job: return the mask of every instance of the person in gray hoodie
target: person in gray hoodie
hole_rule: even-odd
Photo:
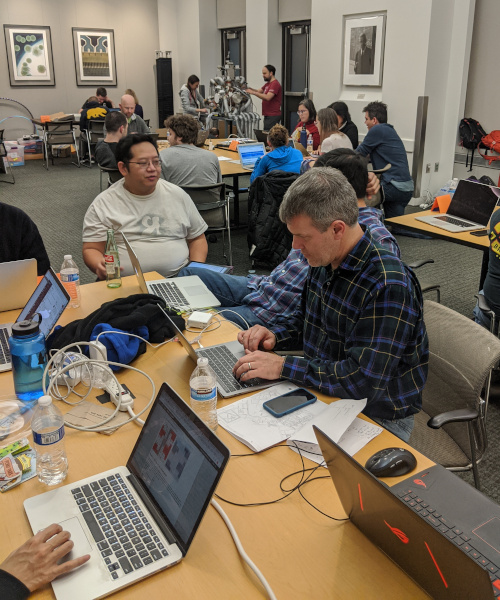
[[[183,84],[179,93],[184,114],[188,114],[204,122],[206,120],[208,109],[204,107],[205,101],[199,92],[198,89],[200,81],[196,75],[190,75],[188,79],[187,84]]]

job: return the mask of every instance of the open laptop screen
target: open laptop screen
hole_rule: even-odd
[[[32,319],[35,313],[39,313],[42,318],[40,326],[40,330],[44,335],[46,339],[69,302],[69,296],[51,267],[46,273],[38,285],[20,314],[16,322]]]
[[[238,150],[240,158],[242,165],[247,166],[255,165],[256,161],[265,154],[264,144],[260,143],[253,144],[242,144],[238,145]]]
[[[138,439],[127,465],[164,518],[183,554],[187,551],[229,457],[229,452],[223,444],[170,387],[164,383]]]
[[[447,214],[465,219],[486,226],[497,203],[500,198],[500,188],[466,180],[460,180],[448,209]]]

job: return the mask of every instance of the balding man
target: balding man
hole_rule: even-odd
[[[134,113],[136,103],[134,99],[131,95],[126,94],[121,97],[119,105],[120,111],[124,114],[127,119],[128,125],[128,134],[143,133],[149,133],[149,129],[142,118],[135,114]],[[107,135],[106,127],[104,127],[104,134]]]

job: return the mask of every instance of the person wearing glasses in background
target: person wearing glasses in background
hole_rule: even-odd
[[[88,209],[83,223],[83,257],[86,264],[101,280],[106,278],[104,255],[108,229],[124,232],[134,249],[145,272],[156,271],[167,277],[175,274],[191,261],[205,262],[208,250],[207,242],[204,234],[207,226],[189,195],[175,185],[160,178],[161,164],[156,144],[148,134],[126,135],[116,146],[117,166],[123,176],[121,180],[97,196]],[[134,272],[121,237],[117,232],[115,237],[119,252],[122,275],[130,275]]]
[[[312,135],[313,143],[313,150],[317,150],[320,144],[320,135],[315,122],[317,115],[315,107],[311,99],[305,99],[300,102],[297,112],[299,117],[299,121],[292,135],[294,140],[300,142],[303,147],[307,149],[307,142],[309,135]]]

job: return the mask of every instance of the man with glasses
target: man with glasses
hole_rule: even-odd
[[[166,276],[174,275],[191,261],[205,262],[208,250],[204,233],[207,226],[189,196],[177,186],[160,178],[161,165],[156,144],[148,134],[135,134],[124,137],[118,144],[116,150],[117,166],[123,176],[121,180],[97,196],[88,209],[84,219],[83,232],[83,257],[86,264],[101,280],[106,278],[104,255],[108,229],[124,232],[134,248],[144,271],[157,271]],[[116,238],[123,275],[130,275],[134,272],[120,234]]]

